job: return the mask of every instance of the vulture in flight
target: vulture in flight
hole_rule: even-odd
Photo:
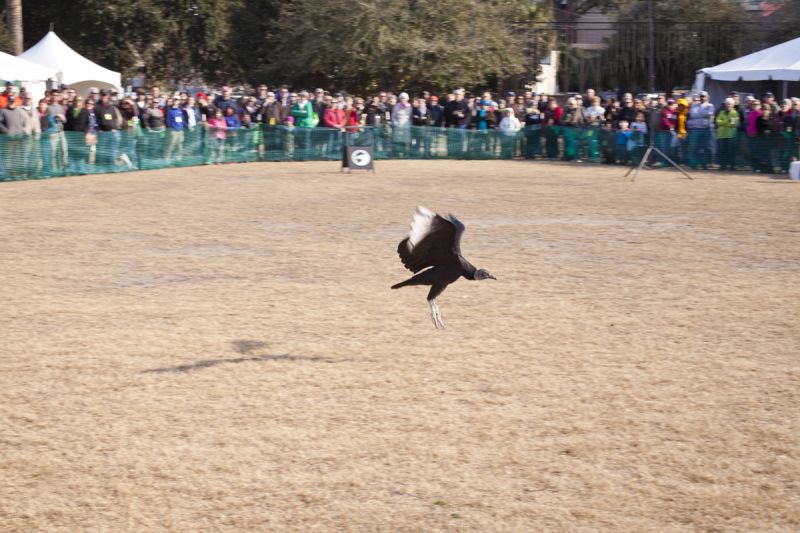
[[[476,268],[461,255],[460,242],[465,227],[452,213],[445,218],[421,206],[417,206],[408,236],[399,243],[397,251],[404,266],[416,275],[409,279],[392,286],[392,289],[415,285],[431,285],[427,298],[433,323],[437,329],[445,327],[435,300],[447,286],[462,276],[469,280],[497,279],[486,270]]]

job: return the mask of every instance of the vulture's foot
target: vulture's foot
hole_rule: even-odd
[[[432,322],[437,329],[444,329],[445,325],[442,318],[437,305],[434,300],[429,300],[429,305],[431,313]]]

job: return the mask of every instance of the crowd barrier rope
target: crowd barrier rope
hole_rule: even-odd
[[[250,129],[229,130],[223,135],[201,128],[191,131],[151,131],[145,130],[98,132],[93,134],[67,131],[22,136],[0,135],[0,181],[7,181],[226,163],[264,161],[341,161],[344,135],[350,145],[372,145],[375,159],[422,159],[493,160],[518,158],[575,161],[638,166],[649,142],[649,136],[638,132],[622,138],[615,130],[602,126],[581,128],[560,126],[522,128],[517,131],[486,130],[428,127],[395,127],[385,126],[352,128],[346,132],[325,128],[302,128],[278,126],[261,126]],[[786,172],[792,160],[800,158],[800,144],[797,132],[786,132],[751,138],[742,132],[730,139],[716,140],[713,131],[697,132],[691,129],[684,139],[665,132],[656,132],[655,145],[675,160],[691,168],[707,168],[711,165],[767,173]],[[645,163],[655,165],[663,164],[657,157]]]

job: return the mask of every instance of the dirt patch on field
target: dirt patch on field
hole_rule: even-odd
[[[3,531],[598,531],[797,531],[800,527],[800,184],[756,176],[699,173],[692,182],[671,171],[644,172],[631,183],[619,168],[518,162],[380,162],[377,174],[340,174],[336,162],[231,165],[0,184],[0,267],[4,273],[0,291],[0,523]],[[434,330],[422,288],[388,289],[408,276],[394,253],[417,204],[458,215],[468,227],[461,244],[466,258],[496,275],[499,281],[457,282],[438,299],[448,329]]]

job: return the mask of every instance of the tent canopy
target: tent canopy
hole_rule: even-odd
[[[44,96],[47,86],[47,80],[57,80],[58,73],[57,69],[28,61],[12,55],[0,52],[0,80],[15,82],[21,82],[35,102]]]
[[[121,74],[102,67],[80,55],[63,42],[55,33],[51,31],[35,45],[22,53],[19,57],[43,65],[54,68],[59,72],[58,82],[79,90],[94,86],[101,88],[113,88],[119,90],[121,86]]]
[[[706,90],[710,93],[711,102],[721,103],[732,89],[749,92],[759,95],[768,90],[782,93],[783,98],[800,91],[800,41],[800,37],[792,40],[727,62],[719,65],[698,70],[693,88],[695,92]]]
[[[719,65],[702,69],[698,73],[702,73],[714,80],[727,81],[760,81],[765,80],[788,81],[800,81],[800,37],[790,41],[747,55]]]
[[[47,81],[48,79],[57,80],[57,68],[49,67],[20,58],[6,53],[0,52],[0,80],[10,81],[37,82]]]

